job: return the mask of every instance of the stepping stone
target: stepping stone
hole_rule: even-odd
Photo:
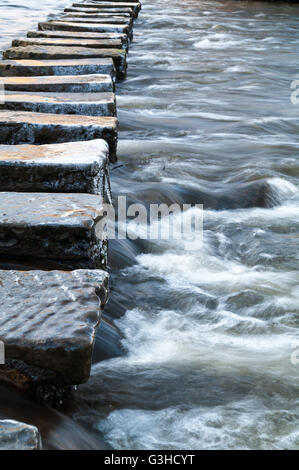
[[[134,11],[132,8],[124,8],[126,7],[118,8],[111,8],[111,9],[95,5],[95,8],[80,8],[72,7],[66,8],[65,7],[64,12],[68,13],[70,12],[85,13],[109,13],[113,15],[122,15],[127,13],[128,14],[133,17],[135,16]]]
[[[83,23],[90,23],[111,24],[115,24],[126,25],[132,28],[133,21],[131,17],[116,16],[108,15],[105,17],[95,14],[71,13],[67,15],[62,15],[60,18],[55,20],[56,21]]]
[[[12,381],[21,388],[25,390],[29,388],[50,385],[60,387],[75,385],[86,382],[90,374],[92,355],[96,331],[101,319],[101,310],[107,300],[108,286],[108,275],[102,270],[77,270],[69,272],[57,271],[6,271],[0,270],[0,293],[1,297],[0,316],[0,339],[5,343],[6,357],[6,364],[0,367],[0,377]]]
[[[1,77],[1,82],[4,86],[5,91],[16,91],[39,92],[55,92],[59,93],[63,92],[68,93],[89,93],[112,92],[114,89],[114,83],[109,75],[102,75],[98,74],[94,75],[90,74],[91,75],[79,75],[53,76],[31,77]]]
[[[76,115],[62,115],[15,111],[0,111],[0,144],[8,145],[23,144],[44,144],[61,143],[99,139],[103,139],[109,144],[109,157],[112,162],[116,161],[117,133],[117,119],[113,117],[100,117]]]
[[[66,114],[75,114],[91,116],[116,116],[116,103],[114,93],[65,93],[49,92],[45,93],[41,92],[13,92],[5,91],[4,98],[0,103],[0,109],[4,109],[14,111],[25,111],[45,113]]]
[[[99,32],[101,33],[93,32],[89,32],[67,31],[47,31],[31,31],[27,33],[27,38],[34,38],[69,39],[73,39],[82,40],[83,44],[87,40],[121,40],[122,44],[122,48],[128,50],[128,35],[119,33]]]
[[[41,450],[42,446],[40,433],[36,427],[23,423],[13,420],[0,420],[0,451],[5,451],[9,450],[18,451],[18,450],[25,451]]]
[[[106,241],[102,239],[103,234],[100,224],[103,208],[103,199],[100,195],[84,194],[40,193],[16,192],[1,192],[0,197],[0,258],[4,258],[32,260],[46,266],[48,260],[57,261],[62,269],[99,268],[106,266]]]
[[[75,39],[41,38],[26,38],[22,39],[12,40],[12,47],[23,47],[35,45],[45,46],[82,47],[101,49],[123,49],[123,42],[119,39],[108,39],[102,40],[84,39]]]
[[[126,34],[131,38],[131,29],[128,25],[114,24],[91,23],[68,22],[64,21],[54,20],[53,21],[43,22],[38,24],[38,29],[42,31],[48,30],[63,31],[90,32],[100,32],[121,33]]]
[[[114,4],[114,3],[119,5],[120,4],[131,4],[140,3],[140,4],[142,3],[138,1],[140,0],[84,0],[83,4],[86,1],[87,4],[96,4],[94,5],[103,4]]]
[[[112,58],[116,71],[117,77],[121,79],[125,78],[127,68],[126,55],[126,51],[122,49],[100,49],[80,47],[46,46],[34,45],[30,46],[11,48],[3,51],[3,58],[12,60],[16,59],[31,60],[57,60],[62,59],[66,60],[70,59],[79,61],[79,59],[93,59],[100,58],[98,59]]]
[[[117,23],[116,19],[122,20],[122,22],[125,22],[132,23],[132,15],[128,13],[117,14],[113,14],[110,12],[101,12],[100,10],[96,11],[90,11],[86,10],[88,11],[83,12],[85,11],[65,12],[65,14],[60,18],[64,18],[66,16],[72,17],[91,18],[109,19],[111,23],[113,18],[113,23]]]
[[[100,59],[91,58],[87,59],[46,60],[4,60],[0,61],[0,77],[25,76],[51,76],[55,75],[59,76],[64,75],[73,75],[104,74],[113,77],[115,76],[115,68],[111,58],[106,58]]]
[[[104,9],[125,8],[131,8],[133,11],[136,17],[137,17],[139,12],[141,9],[141,3],[139,2],[118,2],[120,1],[113,2],[107,1],[109,2],[80,3],[73,3],[73,7],[79,8]]]
[[[35,192],[80,193],[100,194],[104,198],[109,191],[109,181],[107,176],[109,160],[109,152],[107,143],[102,139],[92,141],[44,145],[0,145],[0,186],[2,191]]]

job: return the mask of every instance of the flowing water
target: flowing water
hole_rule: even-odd
[[[114,319],[121,336],[123,355],[102,361],[100,351],[105,343],[111,350],[107,356],[115,355],[117,334],[112,326],[103,340],[103,329],[99,332],[92,375],[88,384],[81,386],[66,416],[60,414],[78,435],[77,446],[86,447],[85,437],[79,438],[87,427],[93,430],[90,446],[103,435],[107,445],[120,449],[299,449],[298,409],[299,363],[298,305],[299,177],[299,104],[291,103],[291,83],[298,78],[299,46],[299,5],[282,2],[169,0],[143,0],[143,9],[135,26],[135,40],[130,50],[128,79],[117,87],[120,124],[119,162],[111,172],[114,196],[127,195],[130,201],[148,205],[152,202],[204,204],[203,247],[195,251],[186,250],[183,240],[143,241],[115,240],[110,244],[111,299],[106,309],[106,319]],[[19,9],[9,1],[3,3],[8,23],[1,22],[3,46],[7,38],[32,26],[33,15],[39,19],[49,10],[67,3],[48,0],[36,9],[37,1],[26,2],[30,10]],[[39,411],[46,423],[49,411],[41,407]]]

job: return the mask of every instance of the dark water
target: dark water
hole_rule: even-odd
[[[182,240],[142,242],[123,241],[112,243],[110,249],[112,281],[111,299],[106,310],[106,319],[114,318],[122,336],[123,356],[99,362],[104,339],[111,355],[116,353],[117,332],[106,323],[107,334],[99,332],[92,375],[88,384],[80,387],[75,400],[64,414],[39,408],[46,428],[57,429],[57,439],[50,445],[59,447],[59,435],[70,445],[64,433],[70,425],[78,448],[86,446],[86,429],[92,430],[90,447],[100,445],[101,432],[109,445],[118,449],[224,449],[299,449],[298,365],[291,359],[299,346],[298,319],[299,162],[298,158],[299,104],[291,104],[291,82],[299,77],[297,70],[299,55],[299,5],[275,2],[144,0],[142,13],[135,27],[135,42],[130,51],[128,79],[117,87],[120,124],[119,166],[112,171],[113,196],[126,195],[134,202],[183,202],[204,204],[204,242],[201,250],[186,251]],[[52,1],[42,5],[43,11],[35,10],[40,18],[46,9],[61,3]],[[11,33],[11,24],[7,30],[1,25],[3,37]],[[23,20],[20,26],[28,29]]]

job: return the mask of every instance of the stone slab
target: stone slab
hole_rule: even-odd
[[[111,75],[110,76],[115,77],[115,68],[112,58],[87,58],[85,59],[45,60],[24,60],[20,59],[10,60],[4,60],[0,61],[0,77],[25,76],[47,76],[76,75],[99,74]]]
[[[95,59],[108,59],[112,58],[116,71],[117,77],[121,79],[125,78],[127,68],[126,51],[122,49],[99,49],[83,47],[71,47],[53,46],[31,45],[32,46],[20,47],[16,47],[8,49],[3,52],[3,58],[13,60],[23,59],[24,60],[64,60]]]
[[[88,23],[85,24],[73,21],[72,22],[53,20],[54,21],[43,22],[38,24],[38,29],[42,31],[48,30],[63,31],[90,32],[95,32],[102,33],[106,32],[127,34],[129,38],[131,35],[131,31],[129,26],[117,24]]]
[[[62,269],[99,268],[106,266],[106,243],[102,239],[102,234],[100,227],[101,211],[103,207],[103,199],[100,195],[80,194],[0,192],[0,257],[23,258],[32,258],[42,260],[59,260]]]
[[[103,7],[102,8],[100,4],[97,7],[95,4],[95,8],[84,8],[82,5],[82,8],[77,7],[69,7],[64,9],[64,12],[69,13],[69,12],[86,13],[108,13],[112,14],[121,15],[126,13],[135,18],[135,14],[134,9],[133,9],[129,7],[113,8],[107,8]]]
[[[0,103],[0,109],[15,111],[23,111],[62,114],[75,114],[91,116],[116,116],[116,102],[114,93],[85,93],[31,92],[6,91],[3,99]]]
[[[128,40],[127,35],[123,33],[98,32],[91,32],[69,31],[65,31],[45,30],[43,31],[39,30],[37,31],[30,31],[26,34],[28,38],[58,38],[67,39],[98,40],[121,40],[122,44],[126,44]]]
[[[109,144],[109,157],[111,161],[116,161],[117,133],[118,120],[113,117],[101,117],[74,115],[62,115],[16,111],[16,112],[4,110],[0,112],[0,144],[8,145],[21,144],[47,144],[103,139]]]
[[[16,91],[39,92],[55,92],[60,93],[64,92],[69,93],[90,93],[113,92],[114,88],[114,83],[109,75],[102,75],[98,74],[94,75],[90,74],[91,75],[69,75],[63,76],[19,77],[2,77],[1,81],[6,91]]]
[[[57,271],[6,271],[0,270],[0,293],[1,297],[0,316],[0,339],[4,342],[6,354],[5,365],[0,367],[0,376],[12,380],[24,390],[32,383],[36,385],[44,384],[61,386],[81,384],[89,379],[92,355],[96,330],[101,318],[101,309],[107,300],[108,286],[108,274],[101,270],[77,270],[69,272]]]
[[[91,8],[89,12],[86,8],[85,11],[72,11],[64,12],[64,14],[60,17],[63,18],[66,16],[74,17],[89,18],[97,18],[102,20],[106,19],[110,20],[110,22],[116,23],[118,22],[114,20],[122,20],[122,22],[132,22],[132,16],[130,13],[126,13],[116,14],[110,11],[111,12],[103,12],[100,10],[92,10]]]
[[[13,420],[0,420],[0,451],[28,451],[41,450],[42,446],[40,433],[36,427],[23,423]]]
[[[73,7],[80,8],[92,8],[92,9],[96,8],[104,9],[123,8],[130,8],[135,12],[133,13],[137,16],[139,12],[141,9],[141,3],[139,2],[122,2],[118,1],[114,2],[106,1],[108,2],[92,2],[86,3],[76,2],[72,4]]]
[[[92,140],[93,141],[43,145],[0,145],[0,187],[2,191],[35,192],[82,193],[98,194],[105,198],[107,191],[109,193],[109,178],[108,174],[109,156],[108,144],[103,139]]]
[[[97,4],[95,5],[102,4],[131,4],[129,5],[139,3],[141,6],[141,2],[140,2],[136,0],[89,0],[91,1],[85,0],[83,3],[86,1],[87,4]]]
[[[100,15],[92,13],[93,14],[75,13],[70,13],[63,15],[54,21],[65,21],[83,23],[89,23],[116,24],[129,26],[131,28],[133,23],[132,21],[132,17],[116,16],[109,15],[103,16],[104,14]]]
[[[22,39],[17,39],[12,41],[12,47],[22,47],[36,45],[44,46],[83,47],[101,49],[123,49],[123,42],[119,39],[104,39],[100,40],[86,39],[80,39],[46,38],[24,38]]]

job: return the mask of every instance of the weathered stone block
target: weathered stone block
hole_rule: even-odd
[[[54,20],[40,23],[39,22],[38,29],[42,31],[49,30],[73,31],[84,32],[100,32],[121,33],[125,34],[130,35],[130,30],[129,26],[125,25],[117,24],[91,23],[83,23],[72,21],[65,21]]]
[[[106,244],[102,237],[100,221],[102,216],[103,199],[100,195],[81,194],[27,193],[1,192],[0,197],[0,257],[23,258],[31,258],[42,260],[59,260],[62,269],[91,268],[97,268],[106,266]]]
[[[109,15],[105,17],[94,14],[74,13],[69,13],[62,16],[54,21],[67,21],[79,23],[111,24],[118,25],[124,25],[128,26],[132,29],[133,20],[132,22],[132,17],[115,16]]]
[[[26,34],[28,38],[45,38],[74,39],[78,39],[83,41],[88,40],[121,40],[122,44],[122,48],[128,50],[129,43],[127,35],[122,33],[96,32],[91,32],[69,31],[55,31],[47,30],[43,31],[39,30],[40,31],[30,31]]]
[[[139,2],[122,2],[118,1],[114,2],[107,1],[109,2],[99,2],[83,3],[77,2],[79,3],[73,3],[72,7],[81,8],[90,8],[95,9],[93,8],[102,9],[125,8],[131,8],[136,16],[137,16],[139,12],[141,9],[141,3]]]
[[[102,138],[108,143],[110,160],[115,162],[116,158],[117,136],[117,119],[112,117],[100,117],[76,115],[62,115],[38,113],[5,111],[0,111],[0,144],[10,145],[17,144],[46,144],[93,140]]]
[[[6,91],[3,101],[0,101],[0,109],[16,111],[24,111],[61,114],[75,114],[93,116],[116,116],[116,108],[115,95],[112,93],[67,93],[19,92],[12,92]]]
[[[109,75],[102,75],[98,74],[94,75],[90,74],[91,75],[80,75],[52,76],[30,77],[2,77],[1,80],[6,91],[21,91],[34,92],[81,93],[89,93],[112,92],[114,89],[114,83]]]
[[[74,60],[83,59],[91,59],[100,58],[98,59],[112,58],[116,70],[117,78],[125,78],[127,66],[126,57],[126,51],[122,49],[100,49],[81,47],[69,47],[53,46],[31,45],[32,46],[10,48],[3,52],[3,58],[12,60],[16,59],[35,60],[60,60],[58,59],[66,60],[70,59]]]
[[[12,47],[22,47],[36,45],[44,46],[83,47],[101,49],[123,49],[123,44],[121,39],[106,39],[102,40],[84,39],[43,38],[26,38],[22,39],[12,40]]]
[[[99,3],[99,6],[95,5],[95,8],[89,8],[69,7],[64,9],[64,12],[69,13],[69,12],[86,13],[109,13],[113,15],[119,15],[128,14],[133,17],[136,17],[135,13],[133,9],[129,7],[113,8],[108,8],[102,7]]]
[[[42,446],[41,443],[41,437],[37,428],[34,426],[12,420],[0,420],[0,450],[3,451],[11,450],[15,451],[22,450],[40,450]]]
[[[0,293],[1,297],[0,316],[0,339],[5,343],[6,357],[6,362],[4,366],[0,366],[0,377],[13,381],[23,389],[28,389],[32,384],[36,386],[44,384],[60,386],[74,385],[82,383],[88,380],[90,373],[92,354],[96,330],[99,324],[101,316],[101,309],[107,300],[108,286],[108,275],[102,270],[77,270],[69,272],[59,271],[0,271]]]
[[[114,77],[115,73],[115,69],[112,58],[88,58],[83,59],[47,60],[4,60],[0,61],[0,77],[23,76],[32,76],[75,75],[98,74],[105,74]]]
[[[105,198],[107,192],[109,196],[109,179],[108,175],[109,153],[108,144],[103,140],[99,139],[92,141],[46,145],[0,145],[0,187],[2,191],[35,192],[80,193],[98,194]]]
[[[99,10],[94,11],[92,10],[88,11],[86,8],[86,11],[77,11],[65,12],[61,18],[64,18],[65,16],[72,17],[77,18],[75,17],[84,18],[94,18],[102,20],[107,20],[111,23],[115,23],[116,25],[119,21],[120,19],[122,23],[132,23],[132,15],[129,13],[115,14],[111,12],[102,12]]]

